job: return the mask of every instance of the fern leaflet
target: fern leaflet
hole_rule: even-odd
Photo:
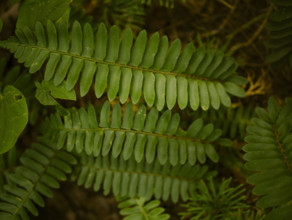
[[[196,165],[192,166],[188,164],[172,166],[168,163],[162,165],[156,160],[150,164],[144,160],[139,163],[137,163],[133,157],[126,161],[121,157],[115,158],[107,156],[94,158],[94,157],[84,155],[81,160],[81,164],[78,168],[80,169],[77,182],[78,185],[84,185],[86,189],[92,186],[94,191],[98,191],[102,187],[105,195],[109,195],[111,187],[115,196],[123,197],[127,196],[132,198],[137,197],[143,197],[147,200],[151,199],[153,195],[157,199],[161,199],[165,201],[171,198],[172,202],[177,202],[180,196],[185,201],[190,194],[194,193],[194,189],[196,188],[196,183],[199,179],[214,175],[214,172],[207,172],[208,168],[205,164],[204,166]]]

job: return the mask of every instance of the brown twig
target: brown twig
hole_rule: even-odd
[[[229,13],[222,22],[217,29],[215,29],[206,33],[203,33],[201,36],[202,38],[207,37],[209,37],[217,34],[228,24],[232,17],[239,1],[237,0],[236,1],[233,6],[229,7],[230,8],[230,12]],[[223,0],[217,0],[220,1],[222,3],[221,1]]]
[[[247,72],[247,78],[249,82],[248,86],[249,86],[247,91],[246,92],[246,96],[262,95],[267,94],[267,92],[271,87],[272,83],[270,78],[265,70],[266,69],[261,69],[261,73],[262,73],[256,81],[254,72]]]
[[[254,41],[262,31],[264,28],[268,20],[268,18],[271,12],[273,7],[271,6],[270,6],[267,11],[266,16],[265,14],[265,18],[259,27],[254,33],[248,40],[248,41],[241,43],[238,44],[234,46],[230,49],[230,51],[234,51],[237,50],[242,47],[246,47],[253,43]]]

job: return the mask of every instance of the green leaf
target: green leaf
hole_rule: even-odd
[[[42,105],[56,105],[58,104],[56,100],[54,98],[70,100],[76,101],[76,95],[74,90],[69,91],[68,92],[64,83],[59,86],[55,86],[53,82],[54,81],[43,81],[40,83],[36,82],[37,91],[36,92],[36,97]]]
[[[68,100],[76,101],[76,94],[74,90],[72,90],[68,91],[64,83],[59,86],[55,86],[53,82],[51,81],[42,81],[42,86],[46,88],[50,91],[50,93],[54,98]]]
[[[245,91],[240,87],[234,83],[229,82],[225,82],[223,85],[227,92],[235,96],[243,98],[241,97],[245,97]]]
[[[9,84],[8,86],[5,86],[2,94],[0,94],[0,122],[1,120],[0,127],[0,154],[4,153],[13,147],[17,141],[18,137],[25,127],[28,121],[28,109],[26,101],[24,96],[19,90]]]
[[[70,0],[61,0],[63,1],[57,0],[27,0],[22,3],[20,8],[19,11],[18,18],[16,26],[17,29],[22,27],[27,26],[31,28],[34,28],[36,21],[40,21],[42,23],[46,23],[47,20],[58,21],[64,14],[68,13],[69,8]]]
[[[56,103],[55,99],[50,95],[49,89],[45,87],[41,84],[39,82],[35,82],[36,88],[37,86],[36,94],[35,96],[42,105],[55,105]]]

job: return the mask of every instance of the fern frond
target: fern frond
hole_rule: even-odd
[[[269,21],[266,27],[270,32],[270,38],[266,45],[267,47],[273,49],[271,53],[268,57],[268,61],[277,66],[282,64],[288,60],[292,68],[292,1],[273,0],[272,2],[280,8],[277,11],[272,13],[269,18]]]
[[[211,106],[218,110],[221,104],[227,107],[231,105],[231,99],[227,93],[240,97],[246,96],[244,90],[237,84],[244,80],[235,73],[238,65],[233,58],[226,56],[223,52],[211,49],[207,50],[202,46],[195,50],[194,45],[190,42],[181,53],[181,41],[177,38],[168,48],[169,42],[167,36],[160,38],[158,33],[153,34],[147,43],[147,34],[145,30],[140,32],[134,42],[131,29],[126,29],[120,41],[120,32],[116,26],[112,26],[108,32],[104,24],[100,24],[97,33],[94,34],[90,25],[86,23],[83,27],[76,21],[73,25],[69,35],[68,28],[61,21],[55,25],[49,20],[45,28],[40,22],[37,22],[34,33],[27,27],[16,30],[16,37],[0,42],[0,46],[9,49],[20,62],[24,62],[25,66],[30,68],[30,73],[35,73],[47,62],[44,74],[45,81],[53,79],[56,87],[65,81],[67,90],[72,90],[80,78],[80,96],[86,95],[94,83],[95,94],[98,99],[107,91],[108,100],[112,101],[118,96],[121,103],[125,103],[130,96],[135,105],[143,96],[148,106],[156,106],[158,110],[162,110],[165,105],[171,110],[177,102],[180,109],[184,109],[189,105],[193,110],[197,110],[200,105],[203,110],[207,110]]]
[[[168,163],[161,165],[157,159],[150,164],[143,160],[138,164],[132,156],[129,160],[124,160],[123,157],[114,158],[108,156],[95,158],[92,156],[86,156],[84,155],[81,160],[80,170],[77,182],[78,185],[83,185],[87,188],[93,186],[93,190],[97,191],[103,188],[104,195],[109,195],[111,188],[115,196],[125,197],[127,196],[132,198],[137,197],[143,197],[147,200],[151,199],[153,195],[157,199],[161,199],[165,201],[171,198],[172,202],[177,202],[180,196],[184,202],[194,191],[197,180],[214,175],[214,172],[207,172],[208,168],[206,165],[201,166],[197,165],[192,166],[188,164],[172,166]]]
[[[35,205],[42,207],[44,206],[44,200],[42,196],[48,197],[52,197],[53,194],[50,188],[59,188],[59,181],[63,181],[66,180],[66,174],[71,173],[71,165],[76,163],[76,159],[71,155],[64,151],[56,151],[54,147],[52,147],[50,141],[42,138],[38,144],[33,144],[31,149],[27,149],[23,154],[20,159],[22,166],[17,167],[13,172],[8,175],[9,183],[4,186],[5,191],[6,192],[0,195],[0,216],[6,219],[13,219],[19,216],[24,220],[29,219],[27,210],[35,216],[39,214]]]
[[[152,108],[148,114],[145,105],[140,106],[135,114],[131,103],[127,104],[122,116],[122,109],[120,104],[117,102],[111,111],[109,102],[105,102],[98,117],[93,106],[89,105],[88,109],[81,108],[80,110],[73,109],[69,110],[69,114],[61,117],[59,113],[51,115],[45,122],[42,127],[43,134],[48,138],[57,142],[57,148],[60,149],[65,146],[68,151],[76,150],[78,154],[85,150],[87,155],[104,156],[110,154],[115,158],[122,155],[125,160],[129,159],[134,153],[135,160],[140,162],[144,157],[149,164],[157,158],[162,165],[169,161],[172,165],[188,163],[194,165],[197,160],[201,163],[205,163],[208,156],[214,162],[218,162],[219,158],[212,143],[220,137],[221,133],[221,129],[215,129],[212,123],[204,125],[203,120],[199,118],[190,125],[187,131],[179,130],[180,117],[177,113],[172,116],[170,109],[159,115],[158,109]]]
[[[152,200],[148,203],[145,198],[141,197],[142,198],[135,198],[123,200],[119,201],[118,209],[119,207],[120,211],[121,216],[127,216],[122,219],[125,220],[137,219],[141,220],[166,220],[170,218],[170,214],[164,214],[164,208],[160,207],[159,208],[160,202],[159,200]]]
[[[258,172],[253,174],[248,178],[248,183],[256,185],[252,192],[261,197],[257,202],[257,206],[261,208],[274,208],[270,215],[267,216],[267,219],[291,219],[292,215],[292,192],[291,188],[292,182],[292,171],[291,164],[292,158],[291,154],[292,144],[292,99],[287,99],[285,105],[281,108],[273,98],[269,98],[268,107],[267,111],[261,108],[256,108],[257,117],[253,118],[251,125],[247,127],[248,136],[244,139],[248,144],[243,147],[243,149],[246,153],[244,157],[247,160],[246,167],[251,170]],[[277,218],[271,217],[279,215]]]
[[[231,187],[230,184],[232,179],[231,178],[225,179],[219,184],[215,184],[213,179],[209,179],[207,185],[202,179],[199,183],[197,189],[197,193],[191,198],[187,204],[181,205],[187,209],[183,212],[178,214],[182,215],[182,219],[188,219],[189,216],[191,220],[228,219],[239,219],[239,215],[245,211],[249,207],[245,203],[245,198],[246,198],[243,194],[244,190],[242,184],[235,187]]]

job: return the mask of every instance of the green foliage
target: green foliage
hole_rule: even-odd
[[[34,98],[35,87],[32,76],[27,71],[22,69],[19,65],[16,65],[11,68],[7,68],[9,67],[9,62],[6,58],[1,58],[0,61],[0,85],[4,86],[7,85],[11,85],[13,86],[21,92],[25,97],[28,108],[30,109],[29,114],[29,121],[31,125],[34,125],[38,116],[40,106],[33,100]]]
[[[146,104],[150,107],[154,105],[161,111],[165,105],[171,110],[177,102],[180,109],[184,109],[188,105],[195,111],[200,105],[203,110],[207,110],[211,106],[218,110],[221,104],[227,107],[231,105],[229,94],[240,97],[245,97],[245,92],[240,86],[245,80],[235,74],[237,64],[231,57],[225,56],[223,52],[210,49],[208,50],[201,46],[196,51],[193,44],[189,43],[181,53],[181,41],[177,38],[168,49],[168,38],[164,35],[161,40],[158,33],[153,34],[147,43],[147,35],[145,30],[141,31],[134,42],[131,30],[127,29],[120,40],[120,32],[116,26],[112,26],[108,32],[104,24],[100,24],[95,38],[90,24],[85,24],[82,31],[81,25],[77,21],[73,24],[70,36],[65,22],[60,22],[55,25],[49,20],[46,27],[37,21],[35,28],[36,39],[28,26],[16,30],[16,36],[4,42],[0,42],[0,46],[10,49],[17,59],[30,69],[30,73],[34,73],[39,70],[47,60],[44,76],[45,80],[53,80],[56,87],[65,81],[67,90],[72,90],[80,77],[80,94],[82,98],[89,92],[95,76],[94,88],[96,97],[99,98],[104,94],[106,87],[108,99],[112,101],[118,96],[121,103],[125,103],[130,95],[133,104],[137,104],[143,94]]]
[[[151,163],[148,163],[144,160],[139,163],[138,164],[132,156],[129,160],[125,160],[121,157],[115,158],[107,156],[94,158],[93,156],[86,156],[84,155],[81,160],[81,165],[79,168],[77,184],[79,185],[83,185],[87,188],[93,186],[93,190],[97,191],[103,188],[104,195],[108,195],[112,187],[113,195],[123,197],[127,196],[132,198],[137,197],[143,197],[147,200],[151,199],[153,195],[157,199],[161,199],[165,201],[170,198],[174,203],[178,202],[179,196],[184,201],[190,196],[188,195],[195,193],[196,183],[199,179],[214,176],[215,172],[208,172],[208,166],[192,165],[186,164],[173,166],[168,163],[162,165],[156,160]]]
[[[272,0],[273,3],[278,6],[278,10],[272,13],[269,18],[269,22],[266,26],[270,33],[270,40],[266,43],[267,47],[273,49],[271,54],[268,57],[268,61],[274,65],[278,66],[284,63],[288,60],[292,68],[292,2],[290,1],[276,0]]]
[[[169,214],[164,214],[164,208],[160,207],[159,208],[160,202],[159,200],[153,200],[147,203],[145,198],[132,198],[134,199],[121,200],[118,206],[121,210],[120,211],[121,216],[127,216],[122,219],[125,220],[166,220],[170,218]]]
[[[19,90],[12,86],[9,85],[4,87],[3,92],[0,91],[0,122],[1,120],[0,129],[0,154],[4,153],[13,147],[17,141],[18,137],[25,127],[28,121],[28,110],[25,98]]]
[[[201,180],[197,188],[197,193],[195,193],[188,203],[181,206],[186,207],[186,211],[181,213],[182,219],[190,218],[192,220],[199,220],[203,219],[207,220],[224,219],[240,219],[241,214],[249,206],[245,204],[246,195],[243,195],[245,189],[243,189],[243,185],[239,185],[235,187],[231,187],[230,185],[232,178],[223,180],[220,184],[215,183],[213,179],[209,179],[208,184]]]
[[[139,162],[145,159],[149,164],[157,159],[162,164],[168,162],[173,165],[188,163],[193,166],[198,160],[201,163],[205,163],[208,156],[214,162],[218,162],[219,158],[213,144],[219,138],[222,133],[220,129],[215,129],[212,123],[204,125],[203,120],[200,118],[193,122],[186,131],[179,129],[180,117],[177,113],[172,116],[170,110],[165,111],[161,114],[153,107],[148,114],[145,106],[142,104],[134,115],[132,103],[127,104],[122,116],[121,105],[117,102],[111,112],[109,102],[105,102],[102,107],[98,116],[93,106],[89,105],[88,109],[81,108],[80,110],[73,109],[69,110],[69,114],[62,117],[57,113],[46,119],[42,127],[43,133],[46,137],[55,141],[58,149],[65,147],[67,151],[72,151],[74,148],[78,154],[85,151],[87,155],[101,156],[106,156],[110,154],[115,158],[121,155],[127,161],[133,154],[136,161]]]
[[[0,43],[0,47],[9,49],[19,63],[23,63],[26,69],[16,65],[7,70],[15,61],[0,58],[0,141],[0,219],[29,219],[31,214],[38,215],[37,206],[44,207],[45,199],[53,196],[52,189],[58,188],[68,175],[80,186],[98,191],[102,189],[105,196],[111,194],[127,199],[119,203],[120,213],[127,220],[150,219],[169,219],[170,215],[164,213],[165,203],[160,208],[160,201],[178,203],[184,200],[186,211],[181,213],[182,219],[197,219],[256,220],[265,218],[262,212],[267,213],[267,220],[291,219],[292,197],[291,185],[292,99],[287,99],[284,107],[279,107],[274,99],[269,99],[268,110],[244,104],[250,101],[250,97],[240,104],[234,97],[245,98],[243,85],[248,83],[247,79],[237,74],[238,63],[226,51],[231,39],[222,47],[207,37],[207,46],[202,43],[203,36],[198,35],[197,44],[182,42],[179,38],[172,41],[156,32],[148,36],[146,30],[141,30],[135,37],[131,29],[119,30],[125,27],[140,30],[145,23],[146,4],[173,7],[177,2],[173,0],[96,0],[92,1],[25,0],[19,2],[20,8],[14,36]],[[267,45],[274,50],[268,60],[274,64],[280,64],[288,58],[292,66],[291,39],[291,2],[287,0],[273,0],[279,11],[271,15],[267,26],[271,33],[271,39]],[[248,144],[244,146],[246,165],[253,173],[248,179],[249,183],[256,185],[253,192],[257,197],[245,196],[243,185],[231,184],[232,178],[224,179],[221,183],[214,180],[232,173],[237,181],[244,182],[245,173],[238,169],[242,163],[241,146],[247,124],[248,136],[244,139]],[[13,148],[28,120],[28,110],[35,113],[34,104],[38,101],[42,105],[41,126],[29,126],[25,136],[20,138],[16,145],[23,145],[24,151],[20,158],[17,148]],[[222,34],[221,30],[225,25],[224,21],[221,26],[209,34]],[[188,4],[189,14],[197,13],[189,7],[198,4],[193,1]],[[254,19],[232,33],[239,32],[253,23]],[[169,27],[180,26],[175,16]],[[257,206],[263,210],[246,205],[254,203],[258,197]],[[228,7],[236,9],[236,5],[220,2]],[[168,24],[160,32],[170,32]],[[96,8],[97,14],[86,15]],[[192,34],[182,36],[183,40],[189,38]],[[259,85],[251,83],[249,89]],[[258,116],[250,120],[255,111]],[[233,146],[221,150],[220,146]],[[104,23],[94,24],[93,19]],[[28,146],[36,138],[38,142]],[[181,36],[179,28],[175,35]],[[0,32],[3,25],[0,19]],[[173,10],[164,10],[169,14]],[[238,103],[232,105],[231,100]]]
[[[30,28],[34,28],[36,21],[42,22],[46,22],[48,20],[56,21],[61,18],[64,14],[64,12],[69,10],[69,4],[71,0],[61,0],[63,1],[57,0],[25,0],[21,5],[16,26],[17,29],[22,27],[27,26]]]
[[[285,105],[281,108],[274,99],[270,97],[267,110],[258,107],[256,110],[257,117],[253,118],[247,129],[248,134],[245,140],[248,144],[244,146],[243,150],[246,152],[244,159],[247,160],[246,167],[253,171],[257,171],[248,178],[248,182],[255,185],[253,193],[261,197],[257,202],[257,206],[264,209],[273,208],[273,209],[267,217],[266,219],[290,219],[292,216],[291,206],[292,196],[291,184],[292,184],[291,154],[292,140],[292,100],[287,98]]]
[[[71,100],[76,101],[76,95],[74,90],[67,91],[65,87],[64,83],[58,86],[55,86],[52,81],[42,81],[41,83],[37,82],[35,82],[37,90],[35,96],[42,105],[53,106],[55,106],[58,111],[63,115],[67,115],[67,110],[55,100],[55,98],[60,99]]]
[[[50,105],[54,104],[54,98],[68,100],[76,101],[76,95],[74,90],[68,91],[66,89],[64,84],[59,85],[58,87],[54,85],[52,81],[43,81],[40,83],[36,82],[37,86],[37,89],[36,96],[40,102],[44,105]],[[43,98],[39,96],[44,96]]]
[[[20,158],[22,166],[18,166],[13,172],[9,173],[8,178],[10,183],[4,186],[5,192],[0,194],[0,217],[4,219],[18,219],[17,216],[24,220],[29,219],[27,211],[28,211],[34,215],[39,215],[35,205],[42,207],[44,206],[44,200],[41,195],[52,198],[53,194],[50,188],[59,188],[59,181],[63,181],[66,180],[66,174],[71,172],[71,166],[77,162],[73,156],[64,151],[58,151],[51,145],[50,141],[40,137],[39,143],[33,144],[31,148],[25,151]]]
[[[196,118],[200,117],[204,119],[204,121],[213,123],[215,128],[219,128],[222,129],[222,136],[227,137],[233,139],[238,138],[236,139],[242,140],[246,135],[246,128],[250,123],[250,121],[254,113],[252,105],[243,106],[245,105],[240,105],[239,107],[221,108],[218,110],[210,109],[207,111],[193,111],[188,114],[188,118],[192,118],[196,119]]]

